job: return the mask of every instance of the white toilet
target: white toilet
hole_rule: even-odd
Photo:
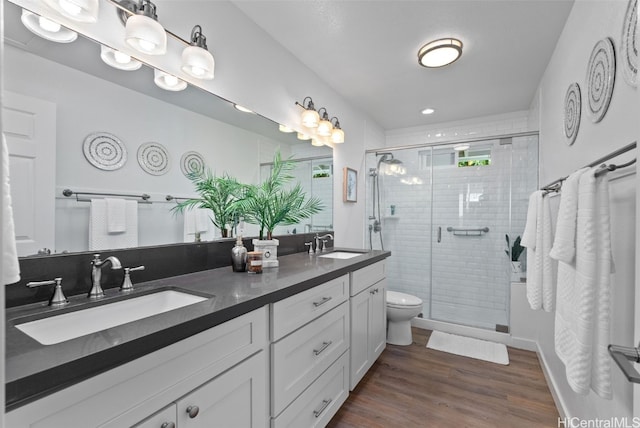
[[[386,290],[387,324],[387,343],[395,345],[408,345],[412,344],[412,336],[410,320],[418,315],[422,312],[422,300],[415,296],[399,292]]]

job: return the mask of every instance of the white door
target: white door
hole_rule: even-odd
[[[55,211],[56,132],[56,105],[50,102],[7,91],[3,93],[2,113],[3,131],[7,139],[10,158],[10,175],[11,193],[15,225],[17,250],[19,256],[34,254],[41,248],[54,249]]]

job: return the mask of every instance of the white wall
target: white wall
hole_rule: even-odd
[[[637,126],[640,110],[636,90],[626,83],[620,68],[616,71],[615,87],[607,114],[600,123],[593,123],[586,113],[585,103],[587,95],[586,76],[587,67],[592,48],[597,41],[607,36],[612,38],[617,50],[620,45],[623,20],[628,1],[593,1],[577,0],[574,6],[539,87],[538,99],[532,104],[538,106],[540,129],[540,181],[542,185],[564,176],[604,155],[637,139]],[[612,343],[633,347],[635,261],[636,203],[635,199],[637,183],[636,175],[611,181],[611,217],[613,254],[616,270],[612,285]],[[587,419],[630,416],[632,412],[631,387],[616,366],[612,366],[614,393],[613,400],[604,400],[592,393],[585,397],[573,392],[566,381],[564,366],[554,353],[554,314],[538,312],[536,316],[538,323],[536,338],[541,356],[567,416]],[[579,82],[582,93],[582,118],[576,141],[569,147],[563,135],[564,100],[567,88],[572,82]],[[516,323],[532,322],[527,311],[512,314]],[[617,158],[612,162],[621,163],[635,156],[635,152]],[[611,178],[625,174],[628,170],[609,174]],[[618,67],[623,66],[617,51]]]

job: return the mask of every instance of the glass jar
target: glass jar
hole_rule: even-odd
[[[252,273],[262,273],[262,252],[258,251],[251,251],[247,253],[247,272]]]

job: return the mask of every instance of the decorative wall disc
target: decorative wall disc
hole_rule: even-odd
[[[116,135],[103,132],[89,134],[85,139],[83,145],[83,153],[88,162],[98,169],[105,170],[116,170],[122,167],[127,162],[127,152],[125,147]]]
[[[638,61],[638,34],[637,23],[638,19],[637,0],[629,0],[622,30],[620,52],[620,57],[622,62],[623,74],[626,81],[631,86],[636,87],[637,83]]]
[[[164,146],[158,143],[152,142],[141,144],[138,149],[137,154],[138,162],[141,168],[146,172],[153,175],[162,175],[169,171],[170,163],[168,153]]]
[[[586,79],[587,83],[587,100],[586,107],[592,121],[596,123],[602,120],[606,113],[612,96],[615,80],[615,54],[613,42],[610,38],[606,38],[597,42],[591,54],[588,67]]]
[[[564,117],[564,131],[568,145],[572,145],[575,141],[579,129],[581,116],[581,92],[578,83],[572,83],[569,87],[565,96]]]
[[[184,153],[181,158],[180,165],[183,174],[188,178],[190,174],[198,174],[204,171],[205,165],[204,159],[201,154],[195,151],[190,151]]]

